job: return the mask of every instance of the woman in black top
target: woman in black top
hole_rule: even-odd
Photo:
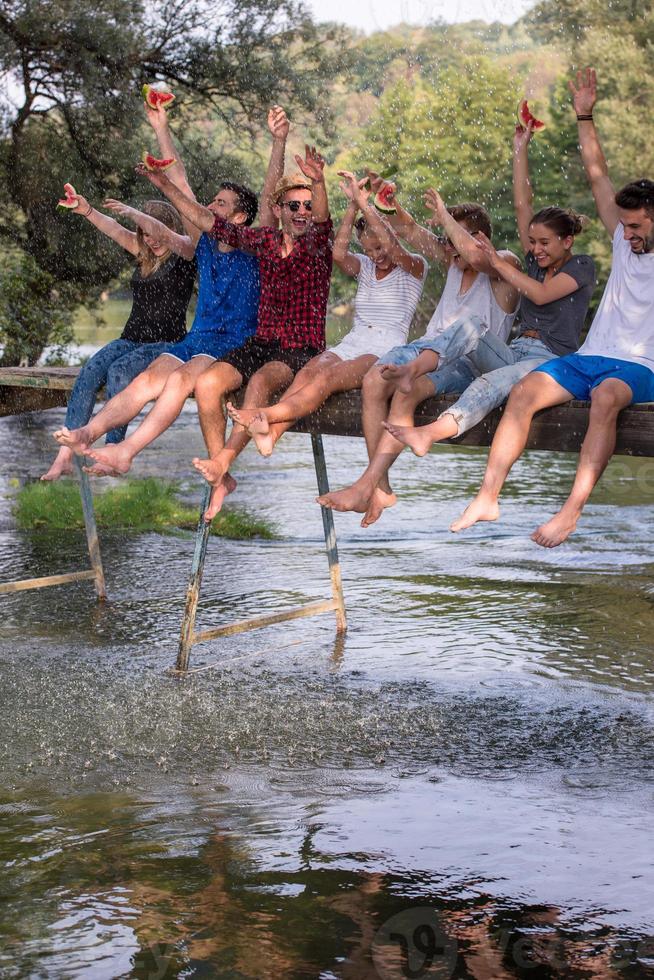
[[[83,196],[78,195],[78,203],[73,212],[84,217],[103,233],[114,240],[136,258],[137,266],[131,280],[133,305],[121,337],[103,347],[82,367],[68,402],[65,425],[70,428],[77,428],[87,423],[92,415],[98,391],[106,385],[107,398],[111,398],[125,387],[173,344],[182,339],[186,332],[186,313],[195,278],[196,264],[173,253],[153,236],[145,234],[140,228],[135,232],[126,229],[111,217],[92,208]],[[181,235],[183,231],[178,212],[166,201],[148,201],[142,211]],[[50,468],[40,479],[50,481],[72,472],[73,451],[62,446]],[[108,432],[106,443],[118,443],[124,438],[127,425]]]

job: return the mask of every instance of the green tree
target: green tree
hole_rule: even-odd
[[[77,302],[76,292],[57,282],[53,276],[41,269],[31,257],[24,252],[5,257],[0,274],[0,343],[3,348],[0,366],[21,364],[27,366],[36,364],[45,346],[50,344],[53,348],[53,358],[74,339],[71,327],[71,317]]]
[[[318,31],[300,5],[291,0],[228,0],[217,6],[198,0],[165,0],[157,6],[142,0],[5,0],[0,9],[0,71],[8,82],[7,99],[0,98],[0,240],[29,254],[43,271],[77,292],[80,301],[98,294],[125,266],[127,259],[120,249],[101,240],[91,227],[72,226],[68,215],[57,213],[55,205],[66,180],[96,203],[106,196],[130,199],[137,185],[133,165],[153,140],[142,111],[141,84],[163,81],[176,91],[173,125],[189,153],[189,175],[199,193],[204,195],[241,155],[236,151],[252,140],[272,101],[309,113],[320,107],[323,123],[329,118],[318,98],[319,83],[344,61],[337,27]],[[235,176],[247,179],[249,175],[241,163]],[[224,134],[219,142],[211,137],[216,127]]]
[[[353,147],[338,160],[339,168],[361,172],[368,166],[397,181],[399,198],[419,221],[429,217],[422,197],[429,186],[436,186],[447,203],[474,201],[486,205],[493,219],[495,241],[503,247],[518,247],[512,206],[511,167],[515,111],[522,85],[485,57],[465,57],[455,66],[449,66],[427,77],[417,73],[387,89],[380,100],[377,110]],[[437,272],[430,277],[418,318],[421,325],[433,309],[436,297],[442,286],[442,277]]]

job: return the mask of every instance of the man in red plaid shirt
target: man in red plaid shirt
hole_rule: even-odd
[[[245,229],[216,217],[210,233],[224,243],[259,256],[260,262],[261,294],[256,334],[240,347],[228,353],[200,376],[194,389],[202,428],[210,459],[194,459],[193,463],[214,489],[204,519],[210,521],[220,509],[225,496],[237,485],[227,470],[251,438],[242,426],[236,424],[225,444],[225,420],[222,407],[223,396],[248,382],[243,406],[267,405],[275,393],[288,387],[296,372],[325,348],[325,322],[331,274],[333,233],[323,172],[324,161],[314,148],[307,147],[305,158],[295,157],[301,172],[280,179],[273,195],[273,212],[281,223],[281,230],[271,227]]]

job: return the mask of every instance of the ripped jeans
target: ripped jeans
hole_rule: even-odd
[[[87,424],[91,416],[99,390],[105,385],[107,400],[125,388],[136,376],[148,368],[157,357],[169,350],[172,345],[164,342],[142,343],[119,339],[110,342],[99,350],[82,366],[68,401],[65,424],[70,429],[75,429]],[[110,431],[106,438],[106,443],[117,443],[123,441],[128,425],[123,425]]]
[[[479,372],[479,376],[472,381],[457,401],[442,414],[451,415],[457,423],[459,436],[473,427],[495,408],[505,401],[514,385],[535,368],[557,356],[539,339],[519,336],[508,345],[488,331],[484,323],[475,316],[457,321],[436,337],[419,341],[423,349],[429,349],[439,354],[439,371],[465,355]]]

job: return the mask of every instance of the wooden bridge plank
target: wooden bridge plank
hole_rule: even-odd
[[[79,368],[17,368],[0,368],[0,416],[45,410],[65,405]],[[578,452],[588,423],[589,403],[571,402],[537,414],[532,424],[528,447],[536,450]],[[297,423],[293,431],[327,435],[361,436],[361,394],[357,391],[334,396],[313,415]],[[619,416],[616,454],[654,457],[654,402],[626,408]],[[503,409],[497,409],[475,427],[451,443],[477,447],[490,445]],[[416,420],[419,425],[434,421],[456,398],[452,396],[441,396],[426,400],[417,410]]]

